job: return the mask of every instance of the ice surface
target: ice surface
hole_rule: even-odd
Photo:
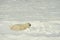
[[[60,24],[60,5],[59,7],[60,3],[60,0],[0,0],[0,40],[30,40],[28,39],[33,40],[60,40],[60,26],[59,28]],[[21,31],[15,32],[17,31],[11,31],[9,28],[9,26],[17,23],[27,23],[25,22],[30,22],[32,24],[31,28],[27,29],[28,30]]]

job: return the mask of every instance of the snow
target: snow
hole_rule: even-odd
[[[60,7],[59,4],[60,6],[60,1],[58,0],[0,0],[0,40],[60,40]],[[13,31],[9,29],[9,25],[10,26],[14,24],[18,24],[27,23],[27,22],[31,23],[32,26],[29,28],[25,30],[21,31]]]

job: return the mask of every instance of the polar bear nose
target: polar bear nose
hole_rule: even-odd
[[[31,26],[30,22],[29,24],[28,22],[29,26]]]

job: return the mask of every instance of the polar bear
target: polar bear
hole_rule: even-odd
[[[23,24],[16,24],[11,26],[10,29],[13,30],[17,31],[24,30],[30,27],[32,25],[30,23],[27,23]]]

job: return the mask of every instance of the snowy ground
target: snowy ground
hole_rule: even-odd
[[[60,40],[60,5],[59,7],[60,3],[60,0],[0,0],[0,40]],[[30,26],[32,27],[26,30],[22,31],[15,32],[17,31],[11,31],[9,28],[10,25],[18,23],[27,23],[25,22],[30,22],[32,26]]]

